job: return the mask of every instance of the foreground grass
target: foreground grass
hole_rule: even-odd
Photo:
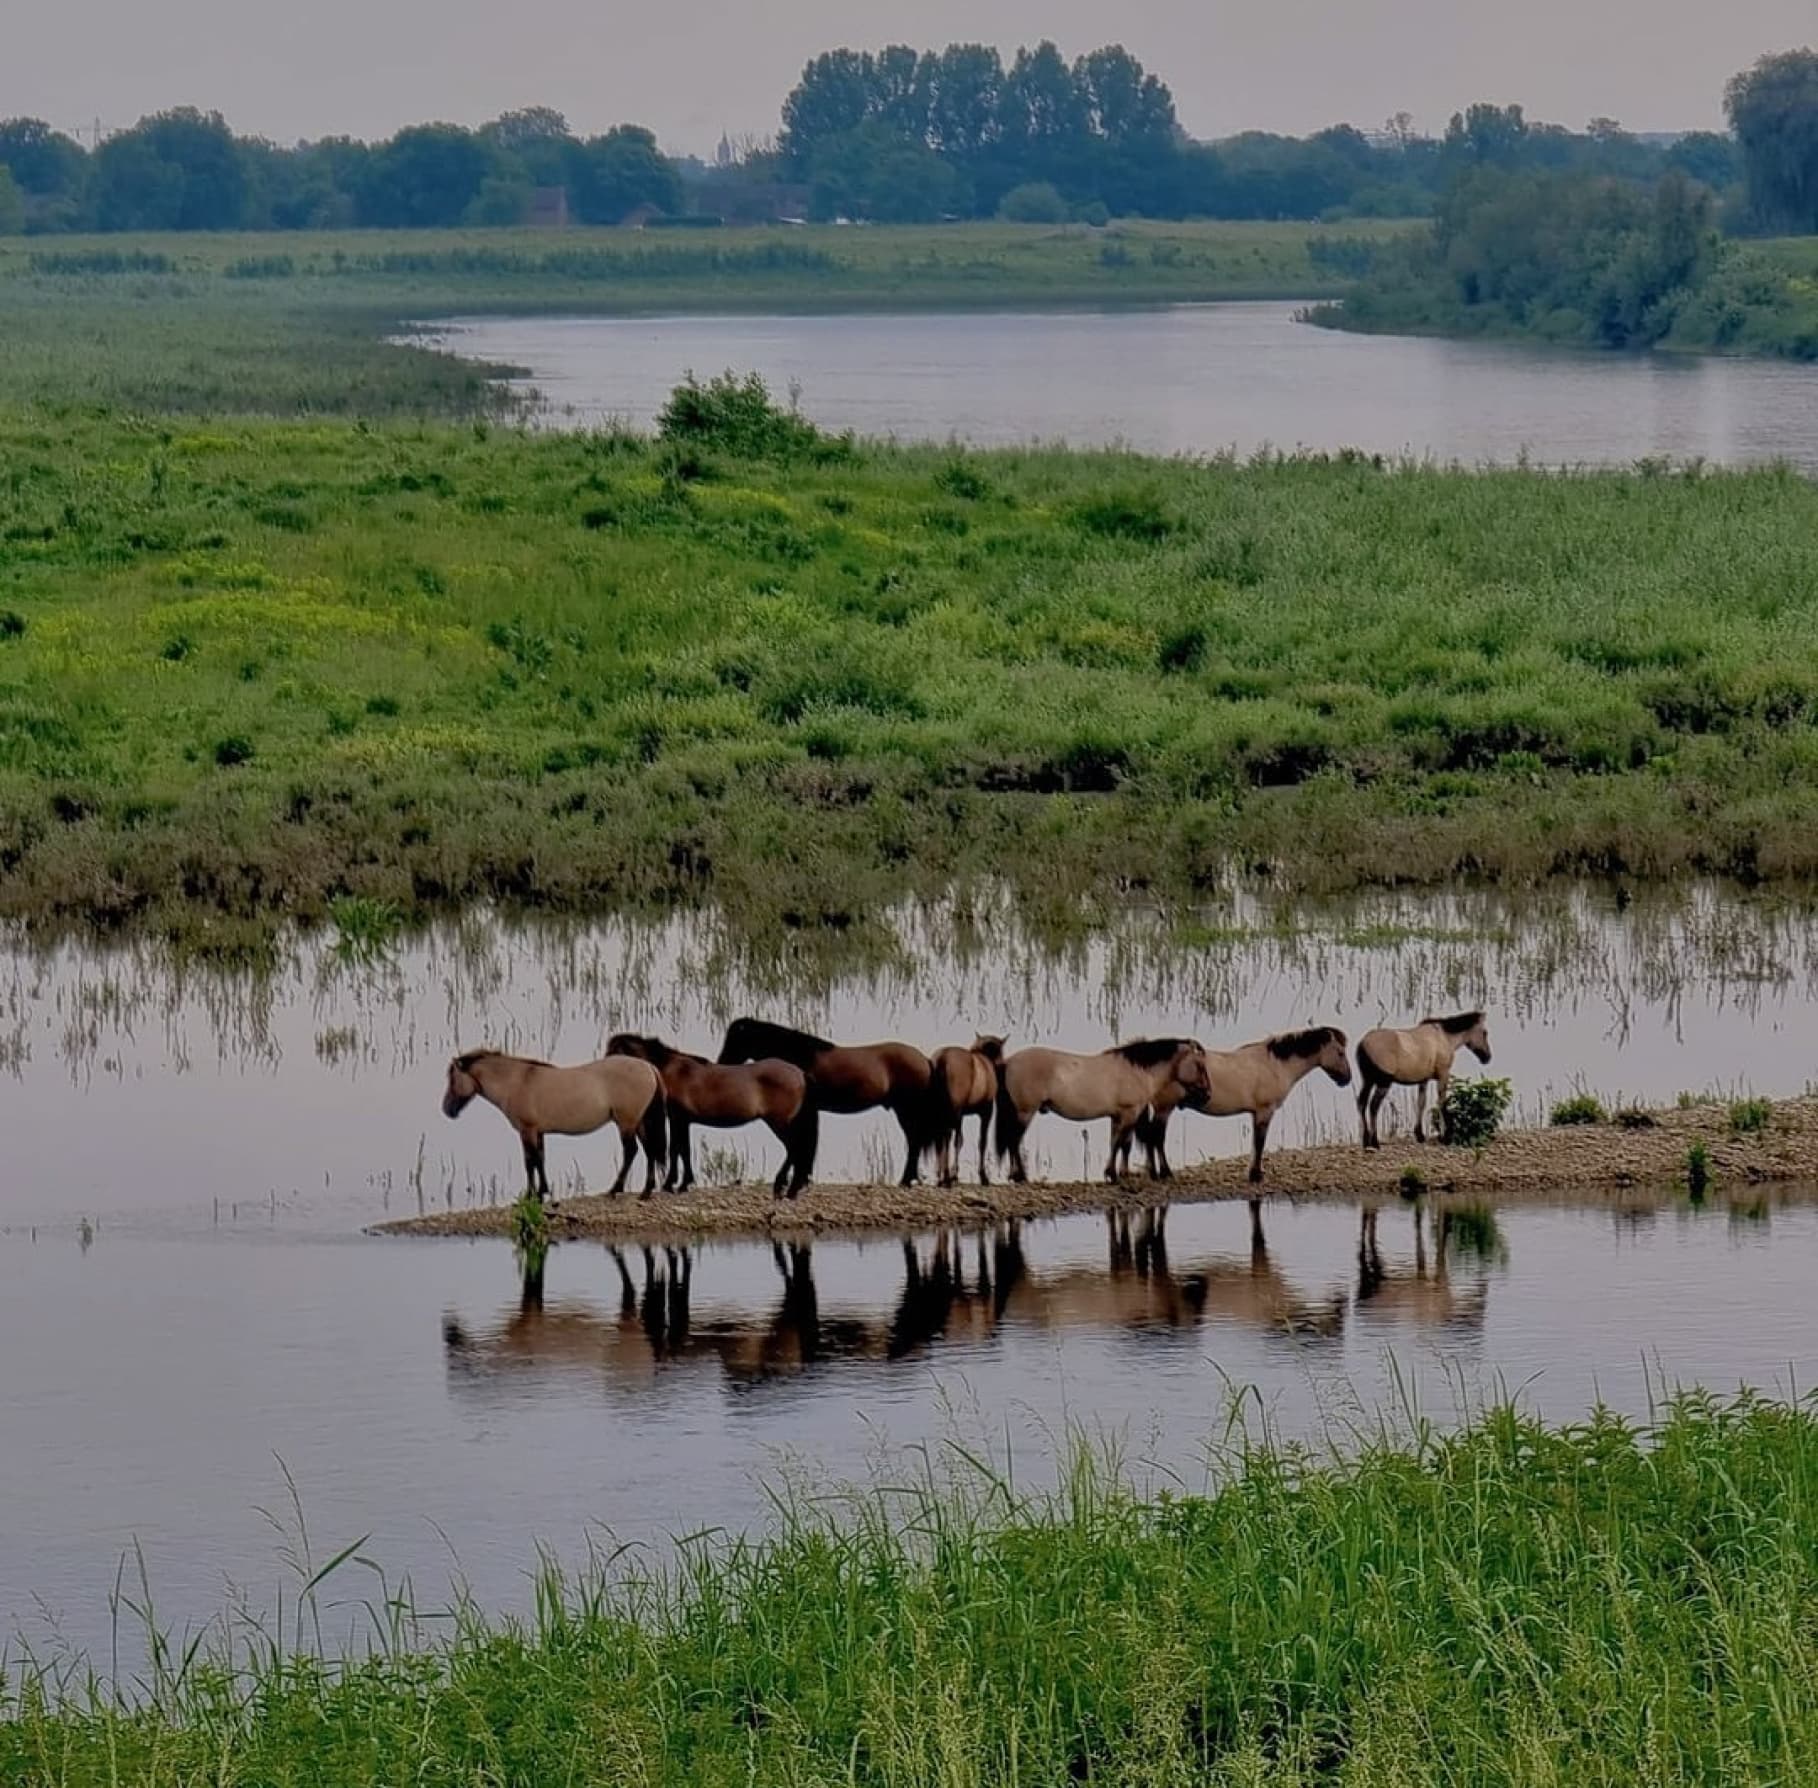
[[[1081,1466],[1057,1500],[1036,1504],[991,1487],[892,1493],[785,1517],[768,1540],[694,1542],[667,1571],[570,1584],[546,1578],[531,1621],[490,1621],[471,1611],[431,1641],[397,1608],[375,1610],[373,1655],[341,1665],[288,1655],[280,1644],[176,1655],[125,1701],[76,1676],[14,1669],[0,1726],[0,1779],[69,1788],[105,1783],[679,1784],[1294,1784],[1759,1782],[1807,1780],[1818,1748],[1818,1421],[1809,1409],[1693,1399],[1644,1434],[1609,1416],[1557,1430],[1500,1409],[1457,1437],[1372,1446],[1348,1464],[1254,1450],[1213,1495],[1140,1500],[1104,1470]]]
[[[1128,225],[1113,233],[998,224],[886,229],[771,229],[654,233],[613,230],[141,236],[0,240],[0,399],[161,411],[382,416],[487,413],[501,402],[482,369],[386,340],[411,320],[490,312],[592,314],[709,310],[810,311],[895,308],[1058,306],[1324,295],[1343,290],[1367,245],[1398,226],[1367,223],[1330,231],[1314,226],[1231,224]]]
[[[155,924],[177,932],[318,918],[338,899],[383,903],[405,918],[483,896],[551,906],[656,905],[713,896],[760,924],[845,923],[866,906],[990,873],[1049,903],[1141,885],[1189,893],[1243,866],[1309,889],[1582,871],[1799,878],[1818,870],[1809,794],[1818,759],[1818,490],[1775,471],[1702,476],[1480,474],[1312,461],[1204,465],[1062,451],[971,454],[824,443],[789,459],[740,459],[623,436],[545,437],[475,429],[131,421],[0,414],[0,916]]]

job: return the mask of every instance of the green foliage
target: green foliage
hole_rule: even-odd
[[[1800,234],[1818,233],[1818,51],[1806,48],[1763,56],[1752,68],[1733,77],[1725,92],[1726,109],[1745,165],[1750,202],[1758,219],[1768,227]]]
[[[1758,1135],[1766,1131],[1772,1122],[1773,1110],[1771,1102],[1764,1098],[1755,1097],[1735,1102],[1729,1107],[1728,1120],[1730,1132],[1735,1136]]]
[[[0,612],[0,642],[12,641],[23,637],[27,631],[28,624],[24,616],[15,610],[7,609]]]
[[[1549,1121],[1553,1126],[1599,1125],[1607,1121],[1607,1114],[1600,1100],[1594,1094],[1582,1093],[1557,1102],[1551,1110]]]
[[[335,931],[334,953],[345,963],[370,963],[386,957],[403,926],[403,915],[392,901],[364,896],[346,895],[331,900],[328,905],[329,919]]]
[[[218,767],[228,768],[242,766],[252,762],[256,754],[254,743],[243,734],[229,734],[217,740],[213,748],[213,760]]]
[[[691,374],[673,390],[657,420],[660,439],[689,443],[745,458],[786,460],[828,448],[833,444],[794,410],[775,404],[763,379],[754,372],[741,379],[729,370],[701,383]]]
[[[511,1209],[511,1221],[513,1245],[519,1259],[520,1269],[536,1272],[546,1256],[551,1240],[550,1222],[547,1207],[542,1199],[526,1194],[518,1199]]]
[[[1398,1188],[1401,1196],[1405,1199],[1416,1199],[1427,1194],[1430,1189],[1429,1182],[1420,1168],[1411,1163],[1403,1167],[1398,1182]]]
[[[1818,698],[1817,490],[1775,470],[1699,476],[1479,474],[1300,459],[1177,464],[1125,454],[858,445],[747,457],[717,444],[726,423],[770,446],[779,411],[738,388],[729,406],[691,411],[710,441],[460,427],[0,412],[5,603],[29,628],[1,627],[0,918],[201,928],[226,914],[249,929],[326,921],[329,901],[357,893],[412,919],[475,899],[571,908],[724,900],[746,918],[856,911],[992,875],[1057,908],[1136,880],[1160,899],[1190,899],[1240,866],[1310,891],[1600,872],[1640,879],[1734,874],[1789,883],[1818,873],[1809,804]],[[252,759],[217,769],[220,742],[257,743]],[[81,826],[46,819],[58,797],[82,801]]]
[[[1444,1139],[1451,1145],[1476,1149],[1486,1146],[1494,1137],[1513,1099],[1512,1083],[1504,1077],[1456,1077],[1449,1085],[1441,1110]]]
[[[1620,1128],[1631,1131],[1657,1128],[1657,1120],[1652,1113],[1638,1106],[1628,1106],[1617,1109],[1612,1115],[1613,1122]]]
[[[1694,1199],[1701,1198],[1707,1190],[1713,1177],[1710,1154],[1704,1140],[1698,1139],[1689,1146],[1686,1157],[1685,1176],[1688,1191]]]
[[[1807,1407],[1689,1396],[1641,1428],[1605,1410],[1558,1429],[1508,1406],[1489,1409],[1462,1431],[1371,1442],[1346,1459],[1257,1440],[1231,1451],[1204,1494],[1142,1498],[1091,1457],[1062,1467],[1058,1493],[1040,1499],[984,1473],[784,1505],[767,1536],[702,1536],[657,1565],[635,1549],[577,1580],[546,1570],[520,1619],[414,1617],[407,1598],[376,1602],[377,1641],[346,1660],[284,1653],[282,1634],[225,1657],[221,1642],[177,1645],[130,1706],[77,1671],[14,1658],[0,1730],[0,1780],[89,1788],[111,1783],[544,1784],[607,1788],[630,1782],[919,1788],[926,1784],[1364,1785],[1799,1781],[1817,1748],[1818,1420]],[[362,1553],[312,1590],[299,1631],[369,1598]]]
[[[24,195],[8,167],[0,161],[0,236],[20,235],[26,227],[26,211]]]
[[[1024,183],[1009,190],[998,205],[998,215],[1006,221],[1037,224],[1059,224],[1068,221],[1070,211],[1066,200],[1054,185],[1046,181]]]

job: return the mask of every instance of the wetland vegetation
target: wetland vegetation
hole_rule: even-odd
[[[1602,1411],[1560,1428],[1496,1407],[1452,1435],[1394,1422],[1336,1455],[1237,1435],[1222,1447],[1205,1491],[1138,1491],[1104,1459],[1083,1453],[1053,1498],[1034,1497],[974,1466],[930,1463],[920,1484],[783,1505],[767,1536],[687,1541],[667,1565],[627,1552],[576,1579],[545,1569],[531,1617],[513,1622],[464,1606],[446,1623],[418,1617],[407,1591],[361,1571],[357,1547],[321,1568],[272,1631],[238,1625],[187,1648],[168,1635],[141,1681],[119,1690],[19,1657],[1,1675],[0,1778],[68,1788],[104,1783],[414,1782],[1056,1784],[1072,1781],[1268,1784],[1786,1779],[1818,1745],[1818,1681],[1809,1634],[1818,1609],[1818,1418],[1804,1405],[1686,1398],[1638,1425]],[[362,1637],[347,1662],[314,1656],[322,1635],[352,1621]]]
[[[333,912],[389,922],[483,897],[547,906],[720,901],[758,926],[848,925],[869,905],[992,875],[1053,908],[1129,890],[1204,892],[1240,868],[1308,889],[1593,873],[1662,878],[1704,871],[1790,883],[1818,869],[1806,798],[1818,750],[1813,487],[1783,472],[1478,473],[1360,459],[1162,462],[1125,454],[901,448],[820,435],[747,384],[682,391],[658,441],[616,431],[559,437],[492,428],[172,419],[12,411],[1,417],[0,904],[14,918],[250,935]]]

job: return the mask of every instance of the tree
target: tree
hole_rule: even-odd
[[[924,57],[920,78],[928,97],[928,142],[935,150],[962,167],[980,156],[997,141],[1004,73],[997,49],[976,43],[950,45],[937,55]]]
[[[237,228],[247,220],[248,180],[240,145],[220,114],[183,107],[142,118],[133,128],[106,140],[95,154],[96,210],[102,229],[160,228],[184,230]]]
[[[536,106],[508,112],[482,128],[480,135],[513,161],[522,174],[522,183],[537,186],[559,186],[565,183],[569,152],[575,140],[564,115],[552,107]]]
[[[816,57],[805,66],[802,77],[783,103],[780,148],[789,171],[802,175],[808,171],[822,143],[856,129],[870,116],[875,96],[873,59],[867,54],[841,48]]]
[[[24,117],[0,120],[0,165],[6,165],[19,189],[25,194],[41,197],[72,196],[80,190],[86,172],[87,156],[76,142],[39,119]]]
[[[392,227],[449,227],[462,222],[494,167],[494,151],[473,133],[456,124],[434,123],[409,127],[375,150],[365,170],[358,198],[359,219],[364,224]]]
[[[0,236],[18,235],[24,231],[26,219],[24,199],[21,189],[6,165],[0,163]]]
[[[811,173],[811,213],[823,221],[841,217],[891,223],[936,221],[958,207],[961,197],[960,179],[952,165],[926,145],[904,141],[879,119],[871,119],[842,135],[821,142]]]
[[[1052,158],[1073,151],[1089,129],[1086,101],[1054,42],[1044,39],[1033,51],[1020,47],[1002,86],[998,134],[1006,147],[1034,159]]]
[[[1005,195],[998,208],[998,215],[1007,221],[1024,223],[1053,224],[1064,223],[1069,218],[1069,208],[1061,193],[1048,182],[1031,182],[1015,187]]]
[[[1740,183],[1743,176],[1742,156],[1736,140],[1728,134],[1708,131],[1696,131],[1683,135],[1668,148],[1665,158],[1668,167],[1677,169],[1719,193]]]
[[[1178,130],[1171,91],[1155,76],[1144,71],[1140,63],[1120,45],[1109,45],[1080,58],[1074,69],[1075,83],[1092,129],[1103,139],[1118,147],[1172,143]]]
[[[667,214],[680,211],[683,201],[682,181],[676,166],[660,153],[655,137],[647,128],[621,124],[604,135],[575,146],[568,163],[570,201],[578,217],[584,222],[617,224],[641,206],[650,205]]]
[[[1443,146],[1444,159],[1449,163],[1476,166],[1511,166],[1519,160],[1529,132],[1521,105],[1498,106],[1490,103],[1475,103],[1463,113],[1455,113],[1449,123]]]
[[[1808,48],[1766,56],[1728,82],[1724,103],[1741,150],[1751,202],[1762,224],[1807,234],[1818,230],[1818,53]]]

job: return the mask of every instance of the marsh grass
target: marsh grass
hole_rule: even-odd
[[[1772,1103],[1765,1098],[1752,1097],[1734,1102],[1729,1109],[1728,1121],[1731,1134],[1738,1137],[1763,1134],[1772,1123]]]
[[[489,1618],[468,1604],[434,1623],[351,1546],[323,1565],[300,1556],[309,1586],[273,1624],[185,1645],[166,1638],[143,1678],[118,1692],[74,1666],[15,1658],[6,1675],[0,1778],[60,1788],[285,1782],[460,1784],[973,1784],[1390,1784],[1797,1780],[1818,1748],[1818,1423],[1808,1408],[1691,1395],[1642,1427],[1605,1412],[1560,1429],[1499,1407],[1458,1433],[1373,1438],[1345,1460],[1256,1441],[1233,1446],[1210,1493],[1142,1496],[1100,1459],[1082,1452],[1052,1497],[1030,1497],[979,1465],[829,1501],[781,1500],[769,1535],[685,1540],[668,1559],[623,1551],[575,1577],[546,1564],[527,1617]],[[353,1621],[362,1635],[345,1661],[323,1656],[317,1638]]]
[[[1317,890],[1580,872],[1792,881],[1818,872],[1804,792],[1818,764],[1818,491],[1775,471],[1683,478],[1454,472],[1353,460],[1155,461],[1128,454],[1022,450],[969,454],[863,443],[749,458],[693,444],[698,476],[680,477],[677,446],[621,433],[540,437],[496,429],[0,414],[0,603],[24,624],[0,649],[0,915],[256,935],[350,899],[391,904],[406,920],[471,900],[664,910],[716,896],[793,931],[857,926],[866,910],[997,873],[1058,908],[1103,889],[1200,894],[1246,868],[1271,885]]]
[[[1560,1100],[1552,1107],[1548,1121],[1552,1126],[1592,1126],[1609,1121],[1609,1115],[1600,1099],[1592,1093],[1583,1092]]]

